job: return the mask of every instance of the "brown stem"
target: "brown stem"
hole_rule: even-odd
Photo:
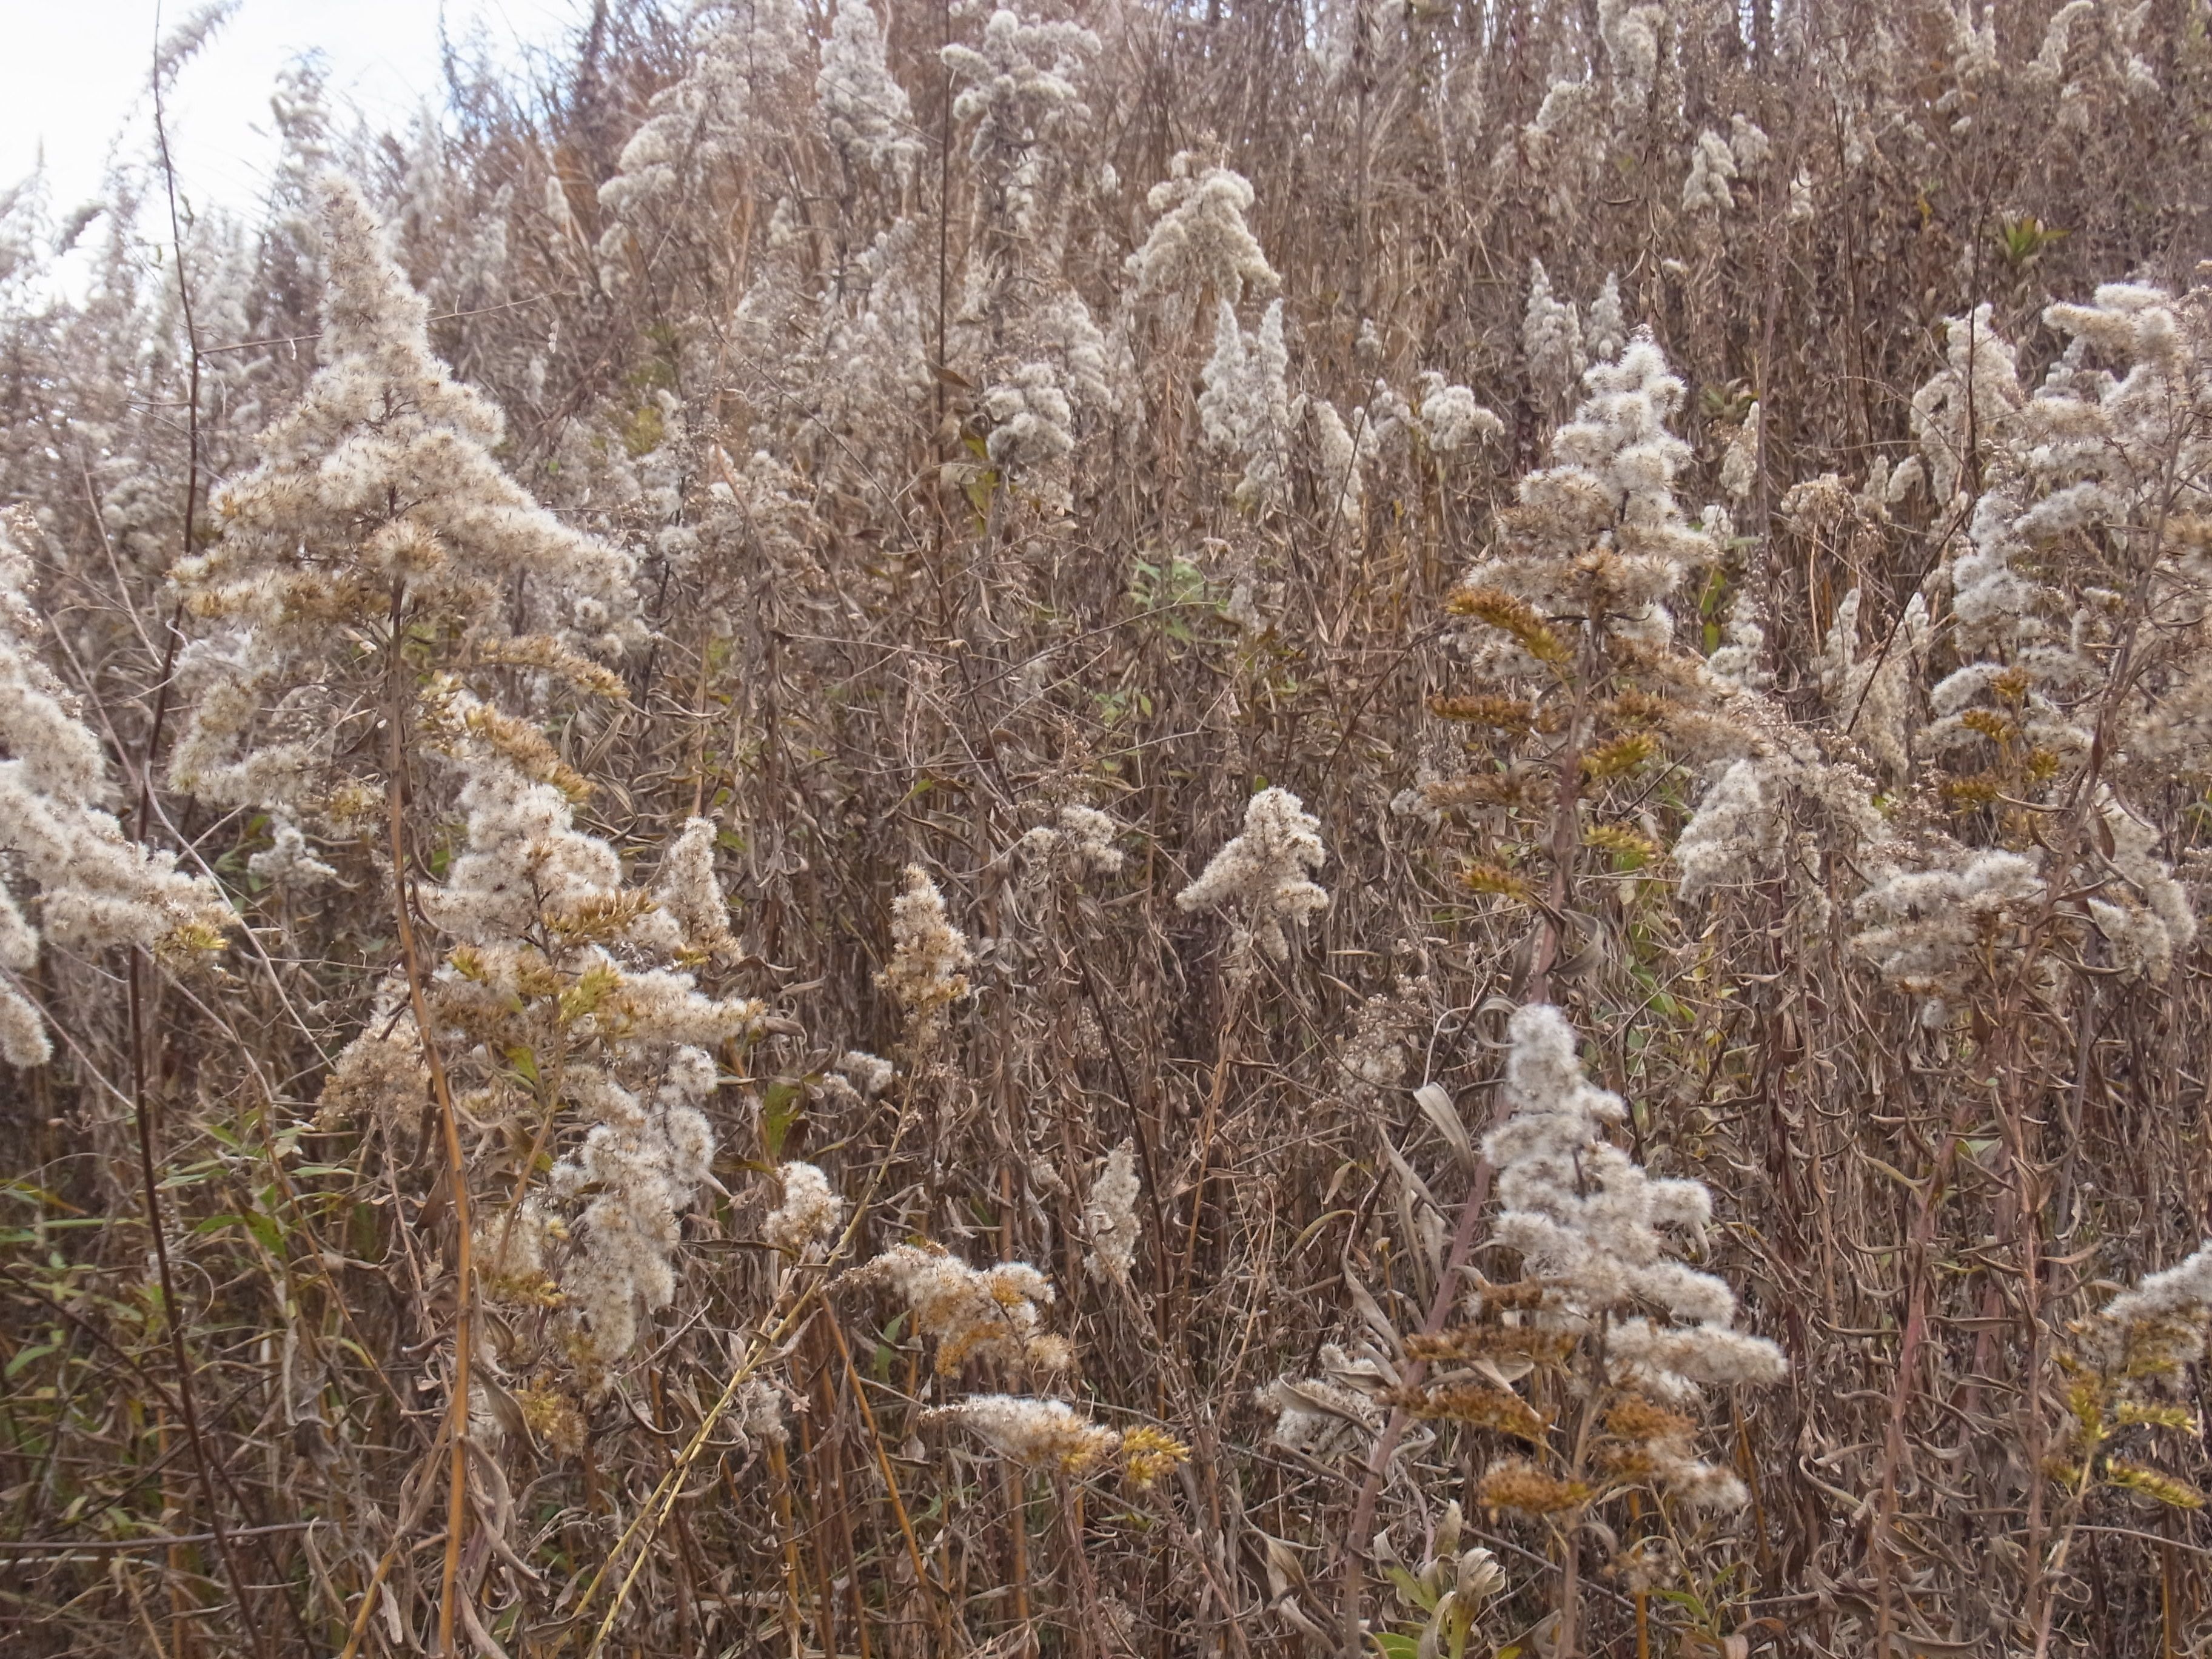
[[[769,1438],[766,1453],[774,1482],[784,1572],[786,1638],[792,1659],[798,1659],[802,1650],[799,1571],[788,1465],[781,1440]],[[725,1486],[735,1510],[736,1498],[726,1462],[723,1469]],[[823,1652],[828,1652],[828,1643],[823,1644]]]
[[[2046,1595],[2036,1628],[2036,1640],[2032,1659],[2047,1659],[2054,1614],[2059,1598],[2055,1595]],[[2073,1535],[2070,1524],[2051,1553],[2046,1574],[2053,1579],[2063,1570]]]
[[[1577,1525],[1571,1524],[1561,1531],[1562,1560],[1556,1623],[1550,1651],[1553,1659],[1575,1659],[1580,1573]]]
[[[1638,1588],[1632,1591],[1637,1659],[1650,1659],[1649,1620],[1649,1595],[1647,1590]],[[1642,1504],[1639,1494],[1632,1490],[1628,1493],[1632,1529],[1641,1522]]]
[[[1234,1059],[1237,1023],[1243,999],[1240,989],[1231,989],[1215,1066],[1200,1130],[1199,1160],[1192,1193],[1192,1210],[1175,1285],[1176,1297],[1187,1297],[1196,1252],[1212,1149],[1230,1073]]]
[[[1565,921],[1579,841],[1579,799],[1582,759],[1587,736],[1588,686],[1595,673],[1595,649],[1586,627],[1567,740],[1561,747],[1555,764],[1553,813],[1550,836],[1551,871],[1549,901],[1541,921],[1527,989],[1527,1000],[1533,1004],[1552,1001],[1552,975],[1564,946]]]
[[[945,1612],[928,1572],[907,1510],[902,1501],[886,1446],[853,1363],[849,1349],[837,1320],[833,1316],[823,1320],[837,1347],[848,1383],[860,1413],[916,1578],[917,1587],[939,1635],[941,1651],[951,1651],[951,1633],[945,1620]]]
[[[823,1659],[838,1659],[836,1607],[831,1585],[823,1481],[817,1474],[811,1486],[809,1532],[813,1544],[811,1552],[817,1606],[816,1627],[817,1645]],[[811,1472],[817,1469],[816,1449],[810,1413],[800,1417],[799,1426],[802,1458]]]
[[[427,1510],[434,1485],[428,1473],[443,1445],[442,1436],[451,1428],[450,1420],[441,1428],[441,1439],[431,1446],[413,1484],[415,1490],[404,1500],[399,1523],[395,1527],[392,1540],[381,1556],[363,1593],[339,1659],[356,1659],[378,1601],[380,1593],[397,1560],[405,1538]]]
[[[872,1659],[851,1503],[845,1481],[835,1375],[824,1344],[815,1376],[823,1413],[823,1432],[818,1443],[811,1447],[808,1462],[815,1476],[813,1504],[818,1532],[823,1530],[821,1517],[827,1514],[836,1523],[817,1547],[817,1572],[825,1597],[830,1594],[829,1550],[833,1542],[840,1550],[841,1576],[846,1586],[847,1610],[851,1621],[857,1659]],[[834,1604],[828,1615],[834,1622]]]
[[[1971,1119],[1974,1102],[1971,1095],[1960,1103],[1946,1133],[1915,1220],[1908,1249],[1908,1312],[1899,1346],[1898,1366],[1881,1469],[1879,1499],[1873,1516],[1878,1635],[1876,1652],[1887,1654],[1894,1630],[1894,1613],[1891,1594],[1891,1537],[1897,1506],[1897,1474],[1905,1454],[1905,1425],[1913,1392],[1913,1374],[1928,1326],[1926,1267],[1941,1199],[1954,1163],[1955,1149]]]
[[[2175,1659],[2175,1554],[2171,1540],[2162,1541],[2160,1548],[2160,1571],[2161,1659]]]
[[[193,1371],[185,1342],[181,1306],[176,1292],[161,1209],[145,1060],[143,978],[143,949],[134,945],[130,954],[127,984],[134,1111],[146,1223],[152,1239],[169,1344],[178,1378],[177,1398],[191,1450],[202,1502],[241,1622],[252,1632],[256,1649],[265,1657],[270,1652],[268,1634],[248,1597],[215,1492],[210,1459],[201,1429]]]
[[[1075,1631],[1078,1659],[1095,1659],[1097,1650],[1096,1634],[1099,1626],[1099,1605],[1097,1583],[1086,1553],[1081,1487],[1072,1486],[1064,1476],[1054,1475],[1054,1485],[1072,1573],[1075,1582],[1079,1604]]]
[[[181,1304],[177,1297],[161,1210],[147,1069],[143,949],[133,945],[129,957],[127,988],[133,1104],[146,1222],[152,1239],[171,1351],[178,1377],[178,1399],[208,1520],[241,1621],[252,1632],[257,1652],[269,1654],[269,1637],[249,1602],[215,1492],[198,1408],[195,1381],[184,1337]],[[187,477],[182,536],[184,556],[191,557],[197,506],[198,454],[198,398],[200,367],[191,293],[185,270],[174,170],[167,140],[163,77],[157,64],[152,80],[155,130],[164,176],[189,362],[189,389],[186,404]],[[166,641],[161,674],[141,775],[135,833],[143,841],[149,812],[152,771],[159,747],[179,641],[173,613]]]
[[[405,712],[399,695],[401,636],[404,583],[393,583],[387,672],[390,776],[387,786],[387,826],[396,920],[410,998],[440,1115],[456,1231],[456,1298],[453,1380],[447,1415],[452,1437],[447,1523],[441,1575],[437,1652],[442,1659],[453,1656],[459,1564],[469,1512],[467,1467],[473,1305],[472,1226],[465,1157],[450,1088],[428,1013],[412,918],[404,850],[404,820]]]
[[[1024,1649],[1034,1647],[1028,1543],[1027,1495],[1025,1477],[1022,1470],[1008,1462],[1001,1468],[1001,1492],[1006,1510],[1010,1557],[1009,1571],[1013,1596],[1014,1618],[1017,1627],[1024,1632]]]
[[[1356,1498],[1346,1540],[1340,1613],[1346,1659],[1358,1659],[1363,1647],[1360,1610],[1364,1592],[1364,1553],[1380,1492],[1392,1457],[1410,1419],[1404,1407],[1394,1407],[1370,1457]],[[1484,1209],[1494,1170],[1489,1158],[1479,1160],[1461,1209],[1437,1289],[1421,1327],[1423,1335],[1434,1335],[1443,1329],[1453,1303],[1453,1288],[1473,1247],[1474,1231]],[[1420,1361],[1411,1361],[1404,1367],[1404,1386],[1408,1391],[1419,1386],[1425,1369]]]

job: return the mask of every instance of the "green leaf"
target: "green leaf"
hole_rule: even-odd
[[[1370,1638],[1383,1659],[1417,1659],[1419,1646],[1417,1638],[1408,1635],[1393,1632],[1370,1632]]]
[[[1425,1611],[1433,1610],[1436,1595],[1425,1590],[1416,1577],[1403,1566],[1392,1566],[1386,1569],[1386,1575],[1409,1604],[1419,1606]]]
[[[272,1256],[281,1261],[285,1257],[283,1231],[274,1218],[258,1211],[246,1212],[241,1218],[246,1226]]]
[[[0,1376],[11,1382],[21,1370],[34,1360],[57,1351],[61,1345],[57,1341],[50,1340],[20,1350],[9,1358]]]
[[[779,1159],[790,1129],[803,1120],[806,1085],[802,1082],[781,1079],[767,1086],[763,1094],[762,1133],[763,1145],[770,1158]]]

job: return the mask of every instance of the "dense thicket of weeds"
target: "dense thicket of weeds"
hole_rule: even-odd
[[[2197,0],[1326,3],[653,3],[602,4],[565,52],[521,78],[456,58],[448,107],[404,136],[359,134],[303,63],[276,90],[283,157],[264,219],[193,213],[189,155],[126,161],[82,213],[27,185],[0,206],[0,1627],[17,1653],[971,1654],[2181,1655],[2212,1639],[2196,1366],[2212,1314],[2212,1085],[2197,912],[2212,866],[2212,302],[2205,295],[2212,40]],[[160,57],[155,102],[213,39],[198,19]],[[75,243],[93,250],[81,295],[49,276]]]

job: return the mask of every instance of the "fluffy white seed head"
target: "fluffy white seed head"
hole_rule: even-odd
[[[1946,319],[1946,366],[1917,391],[1911,404],[1911,431],[1922,451],[1931,490],[1939,502],[1949,502],[1961,482],[1971,443],[1988,444],[2002,438],[2027,398],[2019,382],[2014,351],[1996,331],[1991,307],[1985,302],[1966,317]]]
[[[1504,422],[1496,413],[1480,404],[1468,386],[1446,383],[1443,376],[1431,372],[1419,377],[1418,416],[1430,448],[1437,453],[1449,454],[1474,441],[1501,438],[1504,430]]]
[[[216,491],[217,540],[171,573],[186,611],[203,628],[179,659],[191,710],[170,763],[174,782],[214,801],[310,812],[349,825],[374,811],[382,795],[382,747],[345,741],[385,692],[383,656],[349,642],[388,632],[394,602],[423,637],[438,639],[445,668],[510,664],[598,695],[620,695],[620,683],[580,652],[618,648],[635,605],[629,557],[539,507],[493,459],[503,423],[491,403],[455,380],[428,349],[426,306],[386,253],[381,230],[351,185],[332,178],[321,191],[327,273],[319,367],[298,404],[261,434],[258,465]]]
[[[279,817],[272,828],[272,846],[249,857],[247,863],[249,872],[279,887],[304,888],[336,877],[337,870],[313,855],[300,827]]]
[[[1109,1153],[1094,1179],[1085,1212],[1085,1231],[1091,1249],[1086,1263],[1095,1277],[1127,1284],[1139,1234],[1136,1206],[1141,1192],[1131,1141],[1125,1140]]]
[[[1750,757],[1733,762],[1705,794],[1674,844],[1674,857],[1680,872],[1680,893],[1686,898],[1716,888],[1744,884],[1770,872],[1777,856],[1782,828],[1767,775],[1772,763]]]
[[[910,175],[923,145],[910,130],[910,106],[906,93],[888,70],[884,30],[867,0],[841,0],[822,53],[817,81],[816,118],[826,137],[850,167],[869,167],[896,178]]]
[[[1139,298],[1172,295],[1194,307],[1208,295],[1232,307],[1241,302],[1248,289],[1256,294],[1270,294],[1280,282],[1245,218],[1254,204],[1254,190],[1243,176],[1226,167],[1209,163],[1196,152],[1184,151],[1172,158],[1170,178],[1152,187],[1146,205],[1157,217],[1143,245],[1126,262]]]
[[[1276,1417],[1270,1438],[1285,1449],[1319,1457],[1364,1448],[1382,1425],[1384,1413],[1370,1392],[1385,1380],[1371,1358],[1355,1359],[1337,1344],[1323,1344],[1317,1374],[1309,1376],[1281,1376],[1256,1391],[1256,1403]]]
[[[1959,853],[1934,867],[1896,870],[1880,876],[1856,903],[1856,915],[1865,926],[1852,941],[1893,987],[1936,1001],[1954,992],[1972,971],[1981,948],[2001,939],[2025,908],[2041,902],[2046,890],[2033,859],[2001,848],[1970,854]]]
[[[782,1190],[781,1202],[762,1223],[762,1237],[771,1246],[796,1259],[815,1254],[835,1237],[843,1220],[845,1204],[823,1172],[811,1163],[793,1162],[782,1165],[780,1171]]]
[[[1043,1329],[1042,1310],[1055,1298],[1050,1280],[1027,1262],[1008,1262],[975,1270],[934,1244],[902,1244],[887,1250],[850,1276],[857,1285],[881,1285],[894,1290],[911,1308],[917,1333],[937,1342],[937,1370],[952,1376],[971,1359],[983,1359],[1007,1368],[1048,1371],[1065,1369],[1073,1358],[1065,1340]]]
[[[717,1068],[711,1056],[696,1048],[681,1048],[670,1060],[659,1087],[646,1099],[608,1077],[585,1075],[572,1080],[572,1092],[597,1119],[576,1153],[555,1166],[549,1188],[560,1202],[581,1202],[578,1248],[558,1277],[586,1373],[600,1375],[635,1347],[644,1320],[674,1300],[682,1214],[710,1175],[714,1139],[702,1108],[716,1089]]]
[[[719,833],[712,820],[696,817],[686,820],[663,854],[653,895],[654,907],[633,927],[630,936],[670,957],[709,957],[733,955],[738,944],[728,926],[729,905],[713,864]]]
[[[1529,295],[1524,311],[1522,337],[1530,381],[1547,403],[1563,399],[1587,366],[1579,315],[1572,301],[1556,295],[1547,270],[1540,261],[1531,259]]]
[[[1689,168],[1681,195],[1681,207],[1686,213],[1718,213],[1733,208],[1735,203],[1730,186],[1739,175],[1739,163],[1728,141],[1708,129],[1701,132],[1691,151]]]
[[[1497,1243],[1521,1252],[1529,1273],[1556,1287],[1565,1316],[1578,1322],[1607,1320],[1609,1353],[1638,1385],[1657,1396],[1685,1396],[1698,1383],[1767,1382],[1783,1375],[1784,1359],[1774,1345],[1732,1329],[1736,1298],[1724,1282],[1673,1259],[1666,1234],[1700,1231],[1711,1217],[1711,1194],[1695,1181],[1653,1178],[1603,1134],[1626,1115],[1620,1097],[1590,1084],[1583,1075],[1572,1028],[1555,1007],[1531,1004],[1511,1018],[1505,1088],[1512,1115],[1484,1141],[1484,1152],[1498,1165],[1498,1192],[1504,1208],[1493,1235]]]
[[[1235,493],[1240,504],[1255,511],[1282,503],[1288,488],[1288,443],[1299,411],[1287,388],[1288,352],[1285,339],[1282,301],[1271,301],[1256,331],[1245,334],[1225,299],[1218,302],[1214,350],[1204,369],[1199,409],[1202,429],[1210,444],[1244,461],[1243,474]]]
[[[973,964],[974,956],[965,935],[951,923],[942,894],[923,869],[909,865],[905,872],[906,890],[892,902],[890,929],[893,956],[877,980],[895,998],[908,1023],[908,1042],[918,1048],[927,1047],[939,1030],[945,1009],[969,992],[965,969]]]
[[[1119,1432],[1089,1421],[1063,1400],[992,1395],[973,1395],[952,1406],[936,1408],[925,1414],[929,1423],[959,1426],[980,1438],[998,1455],[1024,1468],[1050,1469],[1066,1475],[1082,1474],[1114,1454],[1121,1443]]]
[[[1544,618],[1593,617],[1608,639],[1641,651],[1662,650],[1672,643],[1674,623],[1667,605],[1685,567],[1710,563],[1717,553],[1710,536],[1687,522],[1673,492],[1674,477],[1691,458],[1690,449],[1668,428],[1686,394],[1650,331],[1638,331],[1617,361],[1593,363],[1583,374],[1585,398],[1551,441],[1551,465],[1523,477],[1504,545],[1469,570],[1466,584],[1522,602]],[[1502,633],[1482,642],[1477,659],[1489,678],[1512,678],[1541,672],[1516,640]]]
[[[0,1059],[17,1067],[43,1064],[52,1054],[42,1018],[11,978],[35,966],[41,937],[56,945],[90,951],[120,945],[193,953],[218,948],[231,914],[212,883],[178,872],[173,857],[132,842],[105,805],[110,788],[106,758],[97,739],[74,712],[64,690],[36,654],[41,625],[30,601],[32,526],[27,514],[0,515]]]
[[[1177,894],[1177,906],[1186,912],[1227,911],[1234,926],[1230,963],[1231,975],[1249,979],[1257,969],[1251,955],[1255,946],[1278,963],[1289,960],[1289,928],[1302,927],[1308,918],[1328,908],[1329,894],[1310,878],[1327,860],[1317,820],[1305,811],[1299,798],[1278,786],[1256,793],[1248,804],[1242,833],[1218,850],[1198,878]]]

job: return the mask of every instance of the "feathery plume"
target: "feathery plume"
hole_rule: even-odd
[[[33,897],[0,866],[0,972],[21,975],[36,964],[41,937],[58,945],[92,950],[121,945],[185,956],[217,950],[232,913],[211,882],[177,872],[173,857],[131,841],[104,803],[111,794],[107,762],[98,740],[71,709],[66,692],[35,653],[41,625],[28,598],[32,566],[26,544],[35,532],[26,514],[0,514],[0,851],[37,890]],[[38,1011],[9,979],[0,977],[0,1058],[18,1067],[41,1065],[51,1057],[51,1043]]]
[[[1279,963],[1289,960],[1288,928],[1303,927],[1307,918],[1328,908],[1329,894],[1310,878],[1327,860],[1317,820],[1305,811],[1298,797],[1277,786],[1257,793],[1248,804],[1242,832],[1218,851],[1198,878],[1177,894],[1177,906],[1186,912],[1226,910],[1232,915],[1232,935],[1228,970],[1233,981],[1249,981],[1257,972],[1254,947]]]

